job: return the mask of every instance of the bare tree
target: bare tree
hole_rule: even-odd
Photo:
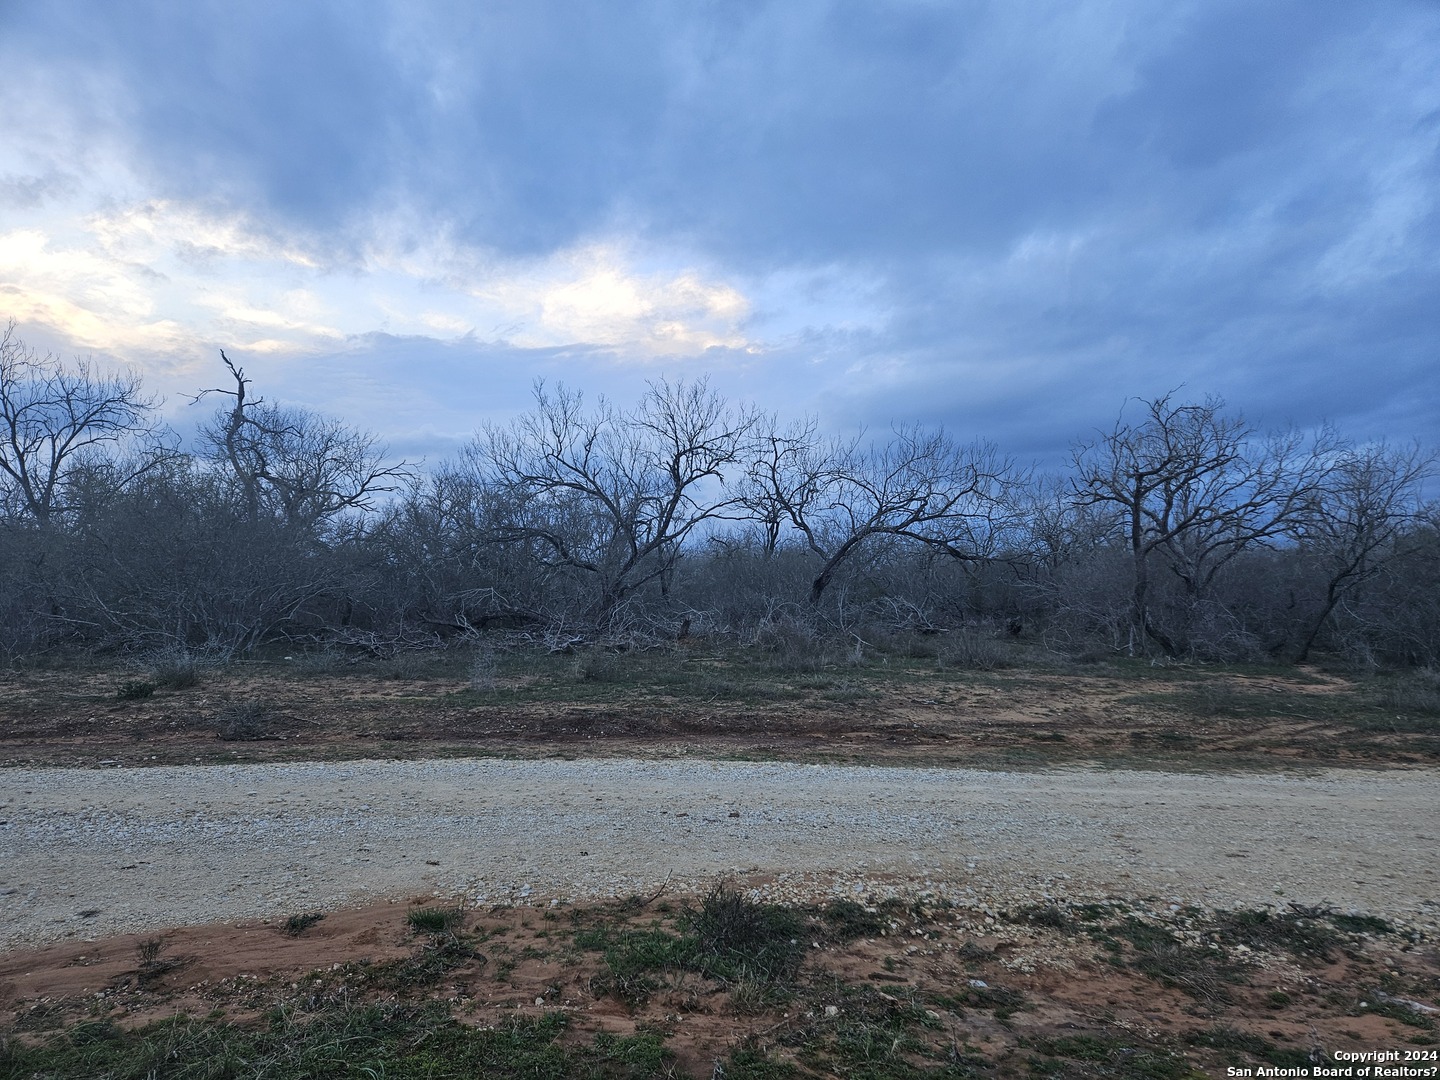
[[[86,360],[67,367],[52,355],[39,355],[17,338],[13,320],[0,337],[0,482],[9,511],[17,511],[44,525],[73,508],[66,496],[68,474],[78,466],[104,460],[111,464],[111,483],[121,486],[152,468],[171,451],[164,438],[164,428],[151,418],[157,400],[143,393],[137,374],[99,372]],[[127,447],[134,451],[123,464],[118,453]]]
[[[740,500],[749,518],[760,527],[762,552],[766,558],[773,558],[784,535],[795,519],[808,520],[813,503],[820,496],[829,476],[829,460],[837,448],[834,443],[822,443],[817,434],[817,421],[811,416],[780,429],[774,416],[764,416],[757,426]]]
[[[982,560],[994,553],[1004,493],[1015,478],[1015,468],[987,444],[958,445],[944,433],[915,426],[897,428],[891,441],[862,448],[858,440],[814,443],[812,425],[764,441],[750,464],[751,504],[778,508],[821,562],[809,588],[810,603],[818,605],[839,568],[867,545],[884,537],[915,542],[961,560]]]
[[[1151,562],[1157,555],[1179,579],[1191,601],[1201,599],[1220,568],[1244,550],[1280,538],[1324,478],[1334,438],[1327,432],[1308,442],[1297,433],[1284,433],[1256,442],[1244,419],[1224,414],[1224,402],[1212,397],[1201,404],[1174,405],[1169,394],[1144,404],[1147,416],[1135,425],[1121,420],[1098,440],[1075,447],[1073,497],[1077,506],[1111,509],[1132,559],[1130,653],[1143,652],[1148,638],[1172,656],[1181,651],[1175,639],[1151,617]]]
[[[249,395],[250,380],[221,350],[221,358],[235,381],[235,388],[203,390],[194,401],[212,393],[233,397],[234,405],[222,411],[202,431],[214,459],[226,465],[239,488],[248,520],[256,521],[265,513],[288,525],[310,531],[332,523],[347,511],[375,509],[377,495],[395,490],[414,475],[412,462],[385,463],[385,451],[373,435],[310,411],[273,405]]]
[[[580,393],[535,385],[536,408],[504,428],[489,427],[466,453],[470,467],[510,502],[508,520],[496,526],[494,540],[528,544],[541,568],[578,571],[595,585],[586,616],[602,623],[610,621],[618,605],[641,586],[658,580],[663,588],[684,544],[704,523],[737,515],[740,496],[727,485],[727,472],[739,461],[757,421],[753,413],[734,409],[704,381],[672,384],[663,380],[652,383],[636,409],[623,412],[602,399],[593,411],[585,411]]]
[[[1421,484],[1435,470],[1436,454],[1423,452],[1419,446],[1395,447],[1380,443],[1346,449],[1329,473],[1325,483],[1310,494],[1296,520],[1294,531],[1303,553],[1319,563],[1324,583],[1324,597],[1308,622],[1296,661],[1305,662],[1324,626],[1345,598],[1384,569],[1400,552],[1397,544],[1418,513]]]

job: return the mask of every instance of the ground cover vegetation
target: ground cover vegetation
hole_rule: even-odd
[[[175,669],[171,659],[53,656],[0,671],[0,765],[141,765],[494,755],[511,757],[676,756],[1018,768],[1078,763],[1187,770],[1432,764],[1440,760],[1440,677],[1425,668],[1358,675],[1346,665],[1200,665],[1115,656],[1075,660],[1014,639],[959,635],[899,635],[862,648],[784,636],[746,647],[669,643],[642,650],[579,646],[568,655],[490,640],[379,659],[342,650],[284,653],[266,648],[243,660]]]
[[[426,465],[390,460],[378,441],[338,420],[267,401],[223,353],[222,384],[192,405],[211,414],[190,447],[165,430],[137,378],[34,353],[11,326],[0,341],[0,649],[11,659],[67,648],[169,658],[156,687],[203,661],[247,655],[263,645],[387,658],[498,635],[566,654],[587,645],[636,648],[694,638],[748,646],[780,638],[807,648],[865,650],[887,635],[929,636],[973,651],[1007,635],[1074,658],[1093,655],[1172,660],[1295,662],[1323,651],[1363,669],[1440,666],[1440,508],[1422,498],[1435,455],[1418,444],[1354,444],[1335,431],[1259,433],[1220,401],[1181,402],[1172,395],[1128,404],[1113,429],[1077,437],[1069,470],[1038,476],[994,446],[914,425],[846,440],[821,436],[815,422],[786,420],[725,400],[702,383],[655,383],[635,405],[587,401],[564,387],[537,386],[533,409],[508,424],[486,428],[455,458]]]
[[[48,1078],[380,1076],[846,1078],[1115,1077],[1186,1080],[1234,1067],[1335,1065],[1340,1050],[1436,1048],[1440,967],[1433,941],[1378,919],[1304,907],[1210,912],[1146,902],[1044,903],[993,912],[918,896],[834,900],[812,907],[765,904],[725,881],[701,897],[649,896],[605,905],[468,909],[418,897],[410,906],[178,932],[166,938],[71,944],[7,960],[1,1068],[8,1077]],[[258,971],[253,939],[269,936],[275,945]],[[37,969],[48,993],[26,994]],[[244,960],[232,960],[231,939],[245,940]]]

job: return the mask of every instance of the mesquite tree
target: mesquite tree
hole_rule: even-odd
[[[1328,620],[1345,598],[1382,571],[1402,553],[1400,541],[1417,519],[1421,484],[1433,471],[1437,457],[1418,446],[1396,447],[1382,443],[1344,449],[1323,484],[1311,493],[1293,525],[1302,552],[1320,569],[1324,593],[1306,628],[1295,659],[1304,663]]]
[[[883,538],[912,542],[961,560],[982,560],[992,555],[1001,529],[1006,492],[1018,479],[1013,465],[987,443],[957,444],[944,432],[909,426],[896,428],[890,441],[861,446],[859,440],[819,442],[806,439],[813,427],[762,443],[749,468],[750,503],[777,507],[820,563],[808,589],[810,603],[818,604],[841,566],[865,547]]]
[[[68,475],[78,466],[114,463],[112,483],[123,486],[171,454],[164,428],[151,417],[158,400],[143,393],[138,376],[131,373],[103,373],[84,360],[67,367],[52,355],[39,355],[16,336],[12,321],[0,336],[0,496],[4,510],[46,526],[73,508],[66,497]],[[121,467],[119,454],[126,447],[134,450]]]
[[[728,478],[748,447],[758,419],[752,411],[734,408],[705,383],[655,381],[634,410],[622,410],[602,399],[589,411],[578,392],[536,384],[534,409],[504,427],[488,427],[465,454],[470,469],[510,508],[505,520],[497,522],[490,537],[497,542],[526,544],[541,571],[567,569],[590,583],[586,617],[603,626],[612,622],[620,605],[644,584],[659,581],[663,589],[686,540],[707,523],[739,515],[740,495]]]
[[[1173,404],[1167,395],[1152,401],[1141,400],[1146,414],[1137,424],[1122,420],[1098,439],[1074,448],[1073,498],[1077,506],[1109,510],[1131,558],[1130,653],[1142,652],[1152,640],[1169,656],[1180,654],[1180,642],[1151,616],[1152,564],[1158,560],[1171,570],[1192,602],[1202,599],[1220,569],[1244,551],[1281,538],[1325,480],[1335,440],[1327,431],[1310,440],[1291,432],[1258,439],[1242,418],[1225,414],[1223,401],[1211,398],[1200,404]]]

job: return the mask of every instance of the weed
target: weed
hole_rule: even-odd
[[[1040,905],[1027,905],[1008,917],[1011,921],[1063,931],[1074,931],[1077,927],[1077,922],[1058,905],[1052,903]]]
[[[1033,1073],[1040,1076],[1069,1075],[1116,1075],[1142,1080],[1185,1080],[1202,1075],[1193,1070],[1182,1057],[1167,1052],[1136,1048],[1131,1039],[1120,1039],[1104,1036],[1078,1035],[1021,1042],[1049,1060],[1032,1061],[1030,1066]],[[1063,1068],[1060,1060],[1083,1063],[1091,1067],[1078,1074]]]
[[[1324,916],[1341,931],[1354,934],[1365,933],[1387,935],[1395,932],[1394,926],[1382,918],[1355,913],[1323,912]]]
[[[30,1006],[30,1007],[16,1016],[13,1027],[17,1031],[37,1032],[58,1030],[63,1027],[68,1014],[64,1006],[58,1003],[41,1002]]]
[[[1191,1045],[1235,1053],[1242,1053],[1272,1065],[1283,1067],[1308,1067],[1313,1064],[1308,1051],[1282,1048],[1260,1036],[1251,1034],[1226,1024],[1217,1024],[1208,1029],[1191,1035],[1186,1039]]]
[[[410,910],[407,914],[407,924],[413,932],[437,935],[454,935],[457,930],[463,928],[465,913],[462,907],[424,907]]]
[[[934,1027],[936,1022],[916,994],[899,997],[870,986],[851,986],[837,981],[812,994],[811,1003],[820,1007],[825,1019],[803,1035],[800,1057],[804,1065],[827,1075],[867,1077],[873,1080],[909,1080],[928,1075],[961,1077],[967,1074],[951,1071],[932,1073],[916,1068],[908,1058],[926,1053],[925,1043],[915,1036],[916,1031]]]
[[[382,965],[375,965],[370,976],[371,983],[386,989],[401,991],[417,987],[433,985],[450,972],[472,963],[485,964],[488,960],[468,943],[454,938],[442,937],[432,939],[411,956]]]
[[[471,659],[467,674],[469,689],[478,693],[486,693],[494,690],[497,684],[497,657],[493,648],[477,648]]]
[[[380,661],[373,667],[376,678],[383,680],[413,682],[434,674],[436,663],[435,659],[427,653],[414,649],[401,652]]]
[[[1389,682],[1382,687],[1377,697],[1378,704],[1384,709],[1417,717],[1440,717],[1440,671],[1427,669],[1413,672]]]
[[[1339,936],[1331,927],[1312,915],[1296,913],[1276,914],[1263,910],[1243,910],[1218,914],[1211,933],[1223,943],[1238,943],[1251,947],[1288,952],[1294,955],[1328,961],[1333,957],[1333,949],[1339,942]]]
[[[138,941],[136,948],[137,955],[141,969],[154,967],[158,962],[166,944],[166,940],[162,935]]]
[[[317,651],[305,652],[294,656],[286,666],[291,674],[302,676],[326,676],[352,673],[357,663],[355,657],[330,648],[326,648]]]
[[[986,983],[981,980],[974,980],[953,993],[935,995],[935,1002],[958,1012],[967,1008],[991,1010],[998,1019],[1003,1019],[1026,1006],[1026,999],[1022,993],[1005,987]]]
[[[598,994],[610,993],[633,1006],[642,1003],[661,985],[659,977],[678,970],[695,969],[695,943],[693,939],[671,933],[657,926],[613,934],[604,929],[580,931],[574,940],[578,949],[603,949],[607,972],[592,981],[592,989]]]
[[[691,926],[698,948],[699,971],[704,974],[729,982],[747,980],[769,985],[784,983],[793,977],[803,957],[805,927],[798,914],[787,908],[754,902],[722,882],[713,888],[704,898]]]
[[[947,637],[940,649],[935,665],[940,670],[995,671],[1013,667],[1015,660],[1012,650],[991,634],[973,630],[963,630]]]
[[[1174,987],[1201,1001],[1213,1002],[1229,1000],[1228,985],[1243,981],[1236,967],[1211,950],[1171,943],[1148,945],[1137,949],[1132,965],[1135,969],[1167,986]]]
[[[1193,694],[1195,710],[1202,716],[1225,717],[1244,716],[1251,705],[1246,696],[1239,693],[1230,684],[1217,682],[1206,682]]]
[[[259,701],[251,701],[232,704],[222,709],[214,722],[217,735],[223,741],[258,741],[270,738],[270,709]]]
[[[290,1009],[274,1009],[266,1026],[256,1027],[180,1017],[102,1039],[80,1042],[58,1035],[42,1045],[6,1044],[0,1056],[9,1076],[157,1076],[235,1080],[257,1076],[280,1080],[322,1076],[422,1076],[438,1080],[486,1077],[585,1076],[615,1080],[663,1075],[669,1056],[658,1034],[646,1032],[627,1037],[598,1035],[588,1043],[561,1042],[569,1020],[559,1012],[482,1029],[460,1023],[440,1004],[417,1007],[389,1004],[354,1007],[340,1003],[303,1016]]]
[[[793,675],[819,672],[836,665],[837,660],[819,639],[812,627],[797,619],[785,618],[763,623],[757,630],[753,638],[761,670],[772,674]]]
[[[573,666],[573,677],[576,682],[583,683],[588,682],[610,684],[620,683],[625,680],[627,673],[624,665],[617,654],[598,649],[589,649],[579,655]]]
[[[125,681],[117,690],[115,695],[118,700],[141,700],[151,697],[157,688],[155,683],[148,680],[137,680]]]
[[[661,985],[662,979],[685,970],[717,980],[739,996],[734,1005],[743,1012],[774,1003],[784,995],[804,955],[805,919],[790,909],[756,903],[725,884],[716,885],[704,898],[699,909],[685,920],[684,933],[675,933],[660,926],[616,932],[602,926],[578,930],[574,940],[577,948],[604,952],[607,972],[591,982],[596,993],[612,993],[633,1005],[643,1002]]]
[[[1090,935],[1113,948],[1114,939],[1118,938],[1128,942],[1138,950],[1153,948],[1173,944],[1175,940],[1171,932],[1166,928],[1128,914],[1120,922],[1089,930]]]
[[[840,899],[832,901],[819,911],[820,917],[827,926],[830,938],[838,942],[848,942],[860,938],[876,937],[887,928],[888,922],[876,909],[868,908],[853,900]]]
[[[1391,998],[1379,990],[1371,991],[1365,1004],[1365,1012],[1395,1020],[1406,1025],[1426,1030],[1434,1030],[1437,1023],[1404,1001]]]
[[[150,663],[151,678],[157,688],[176,690],[188,689],[197,686],[201,682],[199,667],[193,654],[182,648],[160,650],[152,656]]]
[[[773,1058],[751,1047],[741,1047],[734,1050],[727,1062],[716,1061],[712,1076],[726,1080],[788,1080],[798,1074],[794,1064]]]
[[[296,937],[301,935],[312,926],[325,918],[325,913],[316,911],[307,913],[300,913],[289,916],[282,924],[282,931],[289,936]]]
[[[695,696],[711,700],[738,701],[749,700],[756,696],[755,690],[740,680],[712,675],[707,675],[693,681],[691,685]]]
[[[182,966],[184,962],[177,958],[161,958],[167,942],[163,935],[142,940],[137,943],[136,950],[139,963],[136,974],[138,985],[142,988],[147,988],[168,972]]]
[[[1147,976],[1203,1001],[1223,1001],[1229,998],[1228,985],[1244,981],[1241,970],[1220,951],[1178,942],[1170,930],[1128,914],[1121,922],[1086,929],[1088,934],[1113,953],[1112,963],[1129,965]],[[1126,958],[1121,947],[1121,941],[1128,943],[1134,951]]]

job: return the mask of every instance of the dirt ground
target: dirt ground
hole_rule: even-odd
[[[1309,669],[1283,673],[1201,673],[1197,676],[1033,672],[951,676],[922,669],[915,678],[889,680],[839,677],[770,701],[764,687],[745,701],[675,696],[642,684],[567,697],[526,677],[510,679],[499,694],[476,694],[462,678],[387,679],[365,674],[293,674],[281,663],[213,671],[194,689],[156,691],[142,700],[118,700],[116,691],[132,677],[123,672],[32,671],[0,673],[0,765],[126,765],[464,755],[658,757],[679,755],[848,762],[1013,767],[1084,761],[1182,768],[1440,764],[1440,723],[1406,724],[1359,694],[1351,680]],[[263,709],[263,717],[237,730],[232,713],[247,702]]]

